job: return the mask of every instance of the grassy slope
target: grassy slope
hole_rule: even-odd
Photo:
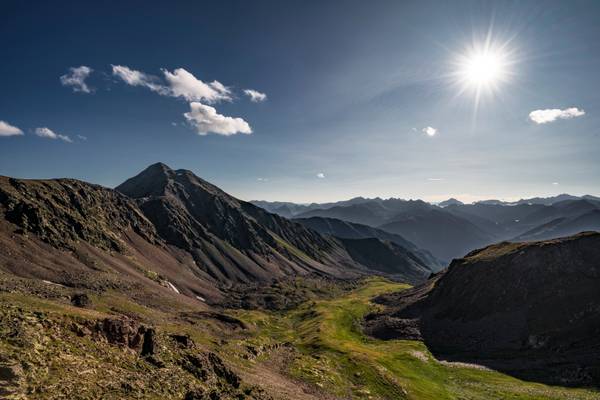
[[[259,327],[256,336],[244,342],[264,346],[271,342],[291,342],[298,351],[285,366],[288,374],[299,380],[311,383],[324,393],[345,398],[425,399],[600,399],[600,393],[579,389],[561,388],[526,382],[496,372],[470,366],[442,363],[435,360],[422,342],[397,340],[382,341],[365,337],[360,330],[360,322],[365,314],[376,306],[368,301],[374,296],[385,292],[401,290],[407,286],[378,279],[371,279],[362,287],[336,299],[311,301],[286,314],[255,312],[236,312],[237,316]]]
[[[407,286],[372,277],[353,291],[331,288],[288,312],[274,312],[231,310],[227,312],[245,321],[250,329],[240,331],[226,328],[211,320],[197,320],[191,325],[172,313],[156,310],[133,302],[122,295],[110,291],[93,297],[93,309],[80,309],[61,302],[14,293],[0,293],[0,364],[6,359],[20,360],[23,367],[23,388],[30,398],[106,398],[181,399],[188,389],[207,386],[180,368],[180,350],[166,337],[170,332],[190,335],[200,350],[217,352],[230,367],[242,374],[246,385],[260,385],[276,399],[317,399],[336,398],[383,399],[600,399],[600,393],[578,389],[567,389],[524,382],[496,372],[441,363],[434,360],[423,343],[412,341],[380,341],[362,336],[360,325],[363,315],[376,307],[368,301],[377,294],[399,290]],[[156,327],[160,342],[160,357],[166,364],[166,368],[156,368],[134,353],[120,347],[78,336],[69,328],[72,324],[124,314]],[[179,305],[177,311],[193,311]]]

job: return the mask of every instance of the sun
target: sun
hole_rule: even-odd
[[[458,88],[457,96],[466,95],[472,95],[476,111],[480,104],[485,98],[491,99],[500,95],[502,90],[515,76],[516,54],[516,49],[512,48],[510,41],[502,42],[494,41],[490,34],[483,40],[473,42],[460,53],[454,53],[452,64],[453,68],[449,74],[452,84]]]
[[[502,53],[491,51],[484,52],[473,54],[466,58],[462,73],[466,82],[477,87],[492,85],[504,79],[506,63]]]

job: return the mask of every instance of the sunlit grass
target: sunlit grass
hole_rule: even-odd
[[[259,327],[257,340],[266,341],[272,340],[289,341],[298,349],[299,354],[288,368],[288,373],[295,378],[311,383],[324,391],[341,397],[395,399],[568,399],[599,399],[599,393],[581,389],[562,388],[527,382],[493,371],[468,367],[443,364],[435,360],[423,343],[416,341],[395,340],[383,341],[370,338],[362,334],[360,325],[364,315],[377,307],[369,301],[374,295],[404,289],[408,286],[376,278],[366,281],[362,287],[336,299],[311,301],[283,316],[260,312],[238,312],[237,315],[254,323]]]

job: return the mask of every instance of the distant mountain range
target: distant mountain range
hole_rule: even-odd
[[[428,250],[437,258],[448,261],[454,258],[461,257],[471,250],[502,240],[538,240],[570,235],[586,230],[600,230],[597,211],[600,207],[600,198],[591,195],[579,196],[563,194],[553,197],[524,199],[514,202],[505,202],[497,200],[482,201],[471,204],[465,204],[455,199],[449,199],[436,205],[419,200],[383,199],[379,198],[371,199],[360,197],[336,203],[302,205],[291,203],[254,202],[259,206],[288,218],[306,219],[315,217],[340,220],[352,223],[365,225],[390,233],[399,235],[422,249]]]

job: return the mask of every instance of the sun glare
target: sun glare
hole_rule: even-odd
[[[482,52],[482,53],[470,55],[467,59],[462,72],[466,81],[470,84],[477,86],[489,85],[495,83],[503,78],[503,69],[505,63],[501,54],[496,52]]]
[[[474,43],[461,54],[456,54],[453,63],[453,70],[450,75],[453,85],[457,85],[458,91],[457,96],[468,94],[473,96],[475,111],[486,97],[493,98],[500,94],[501,90],[511,79],[514,75],[515,53],[508,48],[509,42],[503,43],[494,42],[490,34],[487,39]]]

